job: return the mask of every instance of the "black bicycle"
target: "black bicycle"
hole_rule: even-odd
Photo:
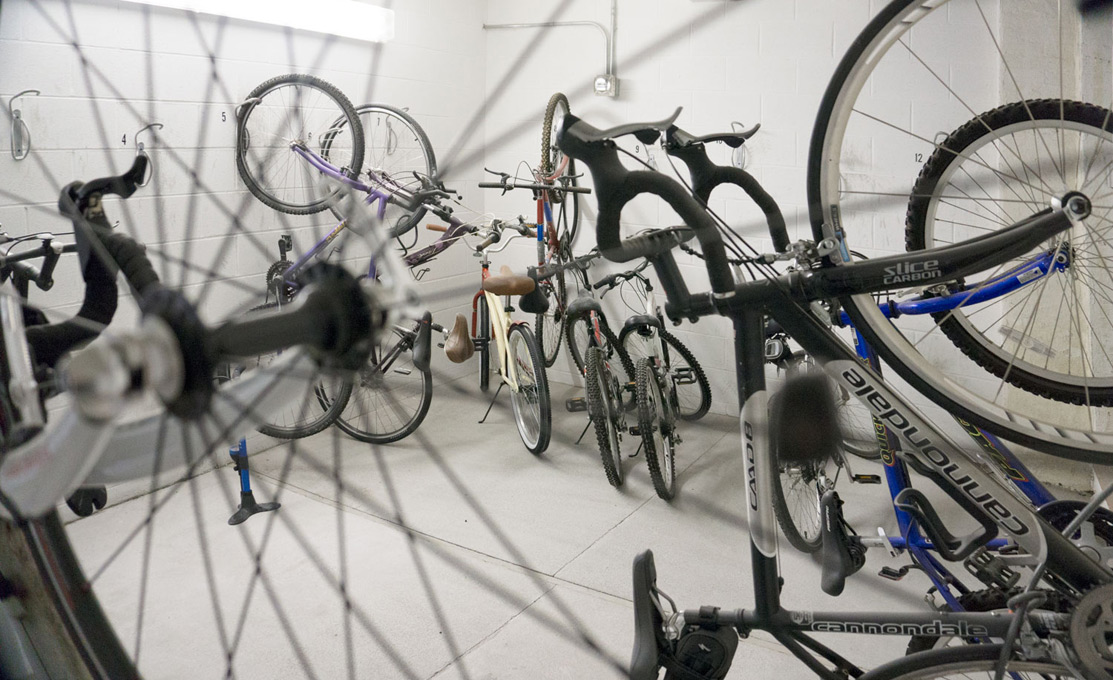
[[[648,144],[672,127],[679,112],[664,121],[599,130],[570,115],[563,122],[559,139],[565,153],[588,164],[599,200],[597,230],[600,253],[618,263],[644,257],[651,260],[668,298],[664,313],[674,320],[720,314],[733,320],[739,389],[743,407],[742,436],[748,472],[747,499],[757,603],[755,609],[728,611],[714,606],[680,612],[662,605],[668,599],[657,586],[652,552],[646,551],[634,561],[636,638],[631,678],[649,680],[664,666],[672,677],[722,677],[729,667],[737,637],[756,629],[767,630],[819,676],[832,679],[864,674],[861,668],[811,637],[809,633],[842,631],[908,635],[934,630],[980,639],[1004,639],[1006,644],[947,649],[881,667],[862,677],[937,677],[962,665],[1064,674],[1074,664],[1094,665],[1092,635],[1105,628],[1087,613],[1113,599],[1113,574],[1067,539],[1086,515],[1081,515],[1063,535],[956,449],[852,352],[813,311],[811,303],[905,286],[891,271],[935,271],[940,282],[959,280],[1035,249],[1058,248],[1059,235],[1070,229],[1085,229],[1093,204],[1083,193],[1071,191],[1016,224],[980,238],[948,247],[826,268],[817,249],[798,254],[803,266],[791,273],[735,282],[721,227],[683,187],[660,173],[628,170],[621,164],[613,139],[629,134]],[[769,400],[765,387],[764,351],[769,316],[826,368],[827,373],[900,434],[906,445],[903,453],[917,470],[931,478],[977,520],[979,528],[966,536],[950,533],[925,495],[909,488],[898,501],[916,518],[946,560],[962,560],[1001,532],[1011,537],[1020,553],[1061,592],[1081,599],[1073,617],[1028,616],[1047,597],[1035,589],[1010,600],[1011,614],[930,612],[850,614],[781,610],[777,566],[776,523],[771,502],[777,467],[767,439]],[[807,379],[786,390],[780,431],[781,451],[805,460],[829,456],[838,443],[831,393]],[[846,578],[864,564],[864,547],[842,519],[837,493],[829,491],[823,497],[823,589],[839,595]],[[662,229],[623,239],[618,218],[627,202],[643,192],[661,197],[688,226]],[[694,233],[707,266],[711,292],[690,293],[671,252]],[[1082,446],[1048,441],[1050,452],[1095,461],[1108,453],[1109,442],[1091,439]],[[970,409],[962,415],[992,429],[992,420]],[[751,256],[746,261],[756,268],[762,260]],[[1022,626],[1028,637],[1016,637]]]

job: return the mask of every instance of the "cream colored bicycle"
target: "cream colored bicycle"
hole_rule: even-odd
[[[545,451],[551,438],[551,403],[544,362],[536,339],[527,322],[515,321],[512,317],[512,296],[527,296],[521,307],[528,313],[536,313],[536,305],[546,305],[546,299],[538,294],[535,281],[528,277],[515,274],[505,265],[497,276],[490,273],[490,254],[501,251],[515,238],[526,237],[536,238],[536,230],[521,217],[515,222],[495,220],[477,233],[485,234],[484,239],[475,249],[481,255],[482,286],[473,298],[470,337],[466,324],[457,323],[446,343],[446,352],[453,361],[462,362],[478,351],[480,364],[480,389],[486,392],[489,388],[492,348],[498,359],[501,382],[491,404],[504,386],[509,387],[515,421],[520,435],[528,450],[536,455]],[[517,232],[504,239],[506,231]]]

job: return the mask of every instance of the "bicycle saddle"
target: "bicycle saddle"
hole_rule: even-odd
[[[667,140],[666,145],[673,147],[681,147],[710,142],[723,142],[732,148],[737,148],[754,135],[760,128],[762,124],[758,123],[752,129],[732,132],[717,133],[696,137],[673,125],[666,132]]]
[[[632,133],[640,141],[645,144],[650,144],[656,141],[660,135],[671,127],[682,111],[682,107],[678,107],[670,117],[656,122],[626,124],[604,130],[599,130],[579,119],[575,120],[576,124],[574,133],[577,138],[585,142],[598,142],[612,139]]]
[[[445,353],[448,359],[454,363],[462,363],[468,360],[474,354],[475,348],[473,340],[469,332],[467,320],[463,314],[457,314],[454,324],[444,344]]]
[[[483,280],[482,289],[496,295],[525,295],[533,291],[536,286],[535,281],[527,276],[514,274],[505,264],[500,270],[499,274]]]

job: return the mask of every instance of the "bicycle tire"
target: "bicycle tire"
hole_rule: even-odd
[[[543,122],[540,169],[543,177],[551,176],[562,161],[563,155],[554,143],[555,139],[553,123],[560,116],[571,111],[566,95],[558,92],[551,96],[546,106]],[[571,252],[577,234],[580,219],[579,194],[573,193],[566,195],[561,192],[550,192],[550,202],[561,206],[557,219],[559,248]],[[569,157],[564,175],[571,177],[569,184],[574,187],[578,185],[575,161]],[[567,214],[570,210],[572,223],[571,227],[567,225]]]
[[[256,87],[247,97],[248,102],[239,113],[235,156],[237,171],[250,192],[267,206],[284,213],[302,215],[320,212],[339,201],[343,194],[340,187],[335,185],[330,189],[317,189],[315,172],[307,170],[294,175],[303,179],[292,186],[275,186],[290,176],[290,172],[265,172],[272,163],[280,163],[279,168],[303,167],[307,164],[289,149],[290,139],[278,133],[284,132],[313,148],[313,133],[322,144],[327,141],[331,162],[341,168],[343,174],[353,179],[359,176],[364,152],[363,132],[353,106],[344,93],[333,85],[317,77],[305,74],[286,74],[268,80]],[[264,103],[264,98],[279,92],[284,88],[304,88],[292,97],[295,102],[308,102],[303,109],[293,109],[282,103],[283,95],[276,96]],[[352,131],[341,143],[330,131],[336,129],[338,120],[344,120]],[[276,146],[258,146],[259,139],[283,141]],[[316,105],[322,98],[333,105],[322,107]],[[280,118],[275,121],[267,112],[277,114]]]
[[[565,325],[566,341],[569,352],[582,376],[586,374],[586,365],[584,359],[586,350],[590,345],[589,336],[593,334],[590,330],[592,326],[591,314],[569,318]],[[626,384],[632,382],[635,374],[633,361],[611,329],[604,315],[600,313],[598,319],[600,334],[604,343],[604,355],[608,360],[617,355],[625,376],[617,376],[621,383]]]
[[[539,284],[543,293],[548,301],[548,308],[545,313],[535,315],[536,336],[547,368],[555,364],[565,332],[564,328],[566,320],[565,311],[567,304],[565,280],[563,271]]]
[[[690,350],[675,336],[663,329],[657,329],[664,344],[665,357],[670,373],[675,375],[673,382],[677,389],[680,416],[683,420],[692,421],[698,420],[708,413],[712,402],[711,388],[705,372]],[[646,355],[646,351],[638,351],[645,345],[633,339],[636,335],[637,327],[627,326],[620,333],[620,343],[634,363]]]
[[[593,346],[587,349],[585,380],[585,391],[590,419],[596,436],[597,444],[606,477],[610,485],[619,489],[624,483],[621,453],[621,436],[615,421],[620,418],[614,403],[613,377],[607,367],[605,356],[601,348]]]
[[[826,470],[831,461],[784,464],[778,460],[778,477],[773,486],[773,506],[775,515],[783,535],[795,549],[804,553],[815,553],[822,547],[822,516],[820,506],[823,491],[819,486],[819,480],[826,478]],[[776,457],[778,444],[774,436],[775,428],[770,427],[770,445]],[[781,394],[777,393],[770,398],[770,411],[774,413]]]
[[[1022,96],[1012,97],[1000,89],[975,88],[977,107],[941,84],[925,59],[909,60],[910,43],[922,52],[937,45],[938,51],[927,56],[961,59],[963,50],[982,49],[1003,68],[993,41],[999,39],[992,26],[1012,25],[1011,16],[984,27],[972,2],[950,0],[944,13],[911,0],[894,0],[873,18],[840,62],[822,100],[811,142],[807,175],[809,213],[816,241],[836,236],[836,226],[845,234],[852,249],[854,236],[880,223],[884,196],[907,197],[913,172],[898,172],[879,161],[862,171],[859,142],[880,127],[902,144],[882,147],[908,149],[912,143],[931,154],[936,146],[929,141],[940,127],[953,130],[995,105],[982,103],[985,97],[1002,96],[1006,102],[1059,96],[1060,68],[1052,78],[1036,67],[1015,77],[1025,77]],[[906,316],[892,321],[884,317],[872,295],[856,295],[840,300],[855,326],[891,368],[913,388],[950,413],[1006,439],[1053,455],[1093,463],[1106,462],[1113,453],[1113,437],[1099,426],[1100,415],[1087,408],[1050,400],[1021,390],[1024,398],[1016,398],[1003,380],[983,371],[986,380],[970,381],[971,372],[955,361],[972,363],[941,333],[926,332]],[[922,99],[938,92],[939,111],[917,121],[932,128],[910,129],[906,123],[890,124],[879,100],[868,100],[870,77],[902,68],[902,88],[914,88]],[[964,37],[960,49],[939,43],[941,23],[967,9],[978,31]],[[1044,36],[1042,30],[1054,31],[1060,22],[1049,22],[1055,25],[1034,26],[1025,41],[1058,45],[1059,35]],[[1071,239],[1086,239],[1090,227],[1071,229]],[[1020,10],[1014,2],[1001,6],[1003,14]],[[890,166],[907,168],[907,159],[893,158]],[[840,258],[831,256],[828,266],[838,266]],[[1050,69],[1059,66],[1055,60],[1046,60]],[[943,365],[942,347],[950,348]],[[1064,12],[1077,11],[1063,4]],[[1092,82],[1106,82],[1096,75]]]
[[[476,339],[481,341],[476,348],[479,356],[479,384],[481,392],[485,392],[489,390],[491,354],[491,327],[486,297],[482,295],[477,299],[477,318],[478,328],[476,332]]]
[[[512,326],[508,334],[508,361],[515,362],[518,367],[518,387],[511,392],[511,401],[516,424],[523,442],[532,454],[539,455],[545,451],[550,441],[552,432],[550,395],[543,360],[532,332],[521,323]],[[526,367],[531,368],[527,374],[522,370]]]
[[[1013,146],[1020,146],[1018,137],[1030,131],[1035,137],[1046,137],[1038,131],[1045,126],[1060,134],[1090,134],[1100,137],[1103,143],[1113,143],[1113,123],[1109,109],[1081,102],[1045,99],[1011,103],[980,115],[948,135],[924,165],[913,188],[907,214],[906,241],[908,250],[921,250],[952,241],[935,238],[935,221],[946,222],[937,214],[940,209],[960,207],[945,205],[955,199],[941,199],[941,192],[949,190],[950,178],[961,172],[966,157],[977,157],[985,145],[1011,147],[1002,137],[1014,136]],[[1066,374],[1051,366],[1051,353],[1068,355],[1067,370],[1078,369],[1080,373],[1095,364],[1084,357],[1095,350],[1075,346],[1074,334],[1067,333],[1065,349],[1061,344],[1015,338],[1017,322],[1008,327],[999,318],[987,328],[979,329],[973,317],[986,311],[976,304],[972,309],[961,308],[933,315],[943,333],[967,356],[990,373],[1030,392],[1055,400],[1074,404],[1113,405],[1113,373],[1105,376]],[[1049,289],[1057,281],[1059,286],[1082,287],[1092,275],[1063,284],[1064,275],[1049,274]],[[1022,294],[1027,287],[998,298],[988,310],[991,317],[999,317],[996,306]],[[989,337],[990,331],[1006,332],[1000,344]],[[1038,329],[1042,325],[1036,317],[1022,329]],[[1100,335],[1092,331],[1087,334],[1091,342],[1101,343]],[[990,231],[989,227],[969,225],[967,229],[979,232]],[[1010,354],[1002,344],[1017,344],[1017,350]],[[978,284],[963,282],[963,289],[976,289]],[[978,216],[965,215],[964,223],[974,222]],[[1035,364],[1042,354],[1044,367]],[[1062,339],[1061,333],[1053,333],[1055,339]]]
[[[924,652],[894,660],[861,676],[861,680],[941,680],[945,678],[994,678],[994,670],[1003,649],[1000,644],[978,644],[959,647],[952,647]],[[1009,677],[1023,678],[1064,679],[1077,677],[1060,665],[1047,662],[1033,662],[1013,658],[1006,662],[1006,672]],[[980,673],[976,677],[970,673]]]
[[[668,423],[669,414],[653,363],[650,358],[643,358],[636,364],[636,393],[638,412],[638,425],[646,461],[654,488],[659,498],[670,502],[676,495],[675,446],[673,424]]]
[[[64,679],[77,678],[108,680],[135,676],[135,669],[88,583],[56,511],[42,518],[19,525],[0,518],[0,577],[17,591],[24,613],[19,622],[19,634],[25,637],[22,645],[11,640],[5,642],[13,653],[22,652],[21,657],[30,664],[20,672],[35,672],[33,676]],[[1,673],[14,669],[0,668]]]
[[[364,144],[363,171],[361,178],[373,188],[380,187],[389,195],[397,186],[410,191],[421,188],[420,180],[412,175],[414,171],[436,182],[438,170],[434,150],[426,132],[408,112],[401,108],[384,104],[364,104],[353,109],[363,132]],[[388,234],[395,238],[411,231],[421,220],[428,211],[424,205],[411,212],[394,203],[387,203],[382,220],[388,227]],[[346,217],[332,204],[331,209],[339,220]],[[347,120],[337,120],[337,126],[341,131]],[[389,181],[389,186],[375,179],[378,175]],[[392,119],[397,119],[400,130],[396,131]],[[328,161],[328,152],[321,154]]]
[[[395,329],[394,334],[386,337],[372,354],[367,364],[358,371],[353,385],[352,396],[336,421],[338,428],[346,434],[360,441],[376,444],[386,444],[398,441],[413,433],[423,422],[431,406],[432,392],[432,372],[417,369],[413,361],[413,336]],[[417,375],[416,383],[411,379]]]
[[[352,392],[352,382],[344,378],[337,377],[329,381],[335,385],[326,386],[325,381],[318,382],[313,388],[312,394],[306,395],[299,401],[289,403],[286,408],[270,417],[269,422],[259,424],[256,429],[262,434],[281,439],[298,439],[310,436],[321,432],[337,420],[348,403]],[[248,314],[274,309],[278,307],[277,303],[270,303],[249,309]],[[263,366],[264,360],[272,360],[278,354],[260,355],[256,360],[256,366]],[[277,422],[281,417],[283,422]]]

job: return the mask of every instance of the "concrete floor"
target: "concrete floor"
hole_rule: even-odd
[[[71,536],[104,606],[147,678],[201,678],[620,678],[632,648],[631,560],[643,548],[655,549],[660,586],[684,608],[713,603],[731,609],[753,602],[737,419],[712,416],[685,427],[678,455],[679,493],[671,505],[656,498],[641,456],[627,460],[625,488],[616,491],[607,484],[591,432],[576,446],[587,414],[565,412],[563,403],[577,388],[553,385],[553,441],[545,455],[534,457],[521,446],[506,394],[501,395],[485,425],[477,423],[488,403],[469,378],[436,386],[430,416],[415,435],[392,446],[374,447],[351,440],[335,429],[251,457],[254,488],[259,501],[278,499],[283,507],[233,528],[225,523],[238,501],[235,474],[227,467],[205,472],[185,483],[118,504],[69,525]],[[818,564],[781,540],[785,606],[818,610],[923,610],[927,580],[915,572],[898,584],[876,576],[881,567],[908,563],[877,548],[837,600],[820,592]],[[807,677],[805,667],[759,632],[740,644],[733,676],[757,680]],[[849,520],[863,535],[893,524],[884,487],[840,484]],[[822,639],[867,667],[901,654],[908,639],[831,636]],[[857,472],[880,472],[863,462]]]

